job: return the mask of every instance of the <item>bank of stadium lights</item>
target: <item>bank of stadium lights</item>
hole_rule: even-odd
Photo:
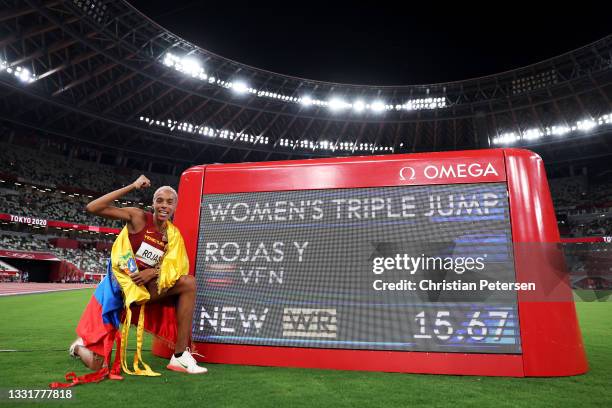
[[[432,109],[445,108],[447,105],[447,101],[445,97],[437,97],[435,98],[426,98],[412,99],[401,105],[396,105],[395,108],[397,110],[408,110],[406,111],[419,110]]]
[[[370,109],[374,112],[381,112],[385,110],[387,106],[381,101],[376,101],[370,105]]]
[[[410,100],[403,104],[392,105],[379,100],[373,102],[369,104],[362,100],[357,100],[352,103],[343,100],[339,98],[334,97],[328,100],[319,100],[308,97],[297,98],[299,103],[306,107],[313,105],[315,106],[326,107],[333,111],[341,111],[351,109],[357,113],[361,113],[365,111],[370,111],[376,113],[395,110],[398,111],[405,111],[443,108],[447,106],[446,98],[427,98]]]
[[[387,111],[403,111],[430,110],[448,107],[446,97],[434,97],[411,99],[401,104],[391,104],[378,100],[368,103],[362,100],[358,100],[351,102],[333,96],[326,100],[313,98],[307,95],[300,97],[264,90],[257,90],[241,80],[230,81],[207,75],[199,62],[190,56],[180,57],[171,53],[166,53],[162,61],[164,65],[168,67],[197,79],[208,82],[210,84],[231,90],[238,94],[250,94],[256,97],[272,99],[290,103],[299,104],[305,107],[315,106],[327,108],[336,112],[352,110],[357,113],[367,112],[380,113]]]
[[[140,121],[144,122],[151,126],[165,127],[172,131],[176,130],[181,131],[186,133],[197,134],[208,137],[230,140],[235,140],[246,143],[255,144],[269,144],[269,137],[261,137],[247,133],[236,134],[236,133],[228,130],[218,129],[212,127],[200,125],[195,125],[188,122],[178,122],[174,120],[168,119],[164,121],[155,120],[144,116],[140,116]]]
[[[562,136],[575,131],[587,132],[596,128],[596,127],[608,124],[612,124],[612,113],[600,116],[598,119],[588,119],[577,121],[573,126],[560,126],[556,125],[543,128],[545,129],[534,128],[528,129],[521,133],[515,132],[511,132],[503,133],[492,139],[492,144],[501,145],[512,144],[522,140],[529,141],[536,140],[546,136]]]
[[[178,71],[188,75],[192,77],[204,80],[208,79],[208,77],[201,66],[198,61],[193,58],[187,57],[182,58],[170,53],[167,53],[164,58],[163,63],[167,66],[173,68]]]
[[[36,76],[31,73],[27,68],[19,66],[13,67],[9,66],[9,65],[6,61],[0,60],[0,72],[6,72],[9,74],[13,75],[21,81],[25,83],[30,83],[36,81]]]
[[[234,92],[241,94],[247,93],[249,91],[249,87],[244,82],[240,81],[238,82],[233,82],[231,88],[232,88]]]
[[[576,128],[579,130],[584,131],[588,131],[592,129],[598,125],[595,121],[586,119],[588,120],[578,121],[576,124]]]
[[[342,151],[375,152],[394,152],[393,148],[389,146],[380,146],[370,143],[361,143],[357,144],[353,142],[343,142],[335,143],[325,140],[315,141],[304,139],[298,141],[284,138],[279,141],[280,147],[293,148],[298,148],[306,150],[315,150]]]
[[[333,111],[341,111],[346,109],[352,106],[351,104],[339,98],[331,98],[329,102],[328,107]]]
[[[228,130],[218,129],[207,126],[195,125],[188,122],[179,122],[169,119],[165,121],[156,120],[140,115],[139,120],[146,123],[151,126],[156,126],[166,128],[172,131],[176,130],[193,134],[199,134],[203,136],[228,140],[235,140],[246,143],[255,144],[269,144],[269,137],[260,137],[247,133],[242,133],[237,137],[236,133]],[[329,141],[314,141],[303,139],[298,142],[288,139],[281,139],[279,143],[281,147],[306,149],[307,150],[348,151],[367,152],[394,152],[393,146],[386,146],[376,145],[372,143],[362,143],[356,144],[352,142],[340,142],[336,144]]]

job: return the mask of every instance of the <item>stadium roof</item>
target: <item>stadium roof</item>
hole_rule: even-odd
[[[596,8],[576,8],[551,16],[549,10],[527,10],[517,6],[504,8],[504,13],[484,12],[481,5],[459,4],[445,4],[411,3],[409,7],[401,7],[399,3],[383,2],[374,3],[309,1],[307,8],[281,2],[261,2],[256,5],[247,1],[218,2],[129,0],[130,4],[171,32],[209,51],[254,67],[298,77],[341,83],[380,85],[426,84],[462,80],[508,71],[553,57],[605,37],[609,32],[609,17]]]
[[[2,1],[1,24],[0,120],[14,125],[110,149],[182,166],[198,163],[267,160],[333,155],[370,154],[478,148],[511,143],[530,147],[552,155],[572,144],[572,153],[585,156],[609,155],[612,150],[604,135],[610,133],[612,82],[612,35],[569,52],[526,67],[476,79],[425,85],[383,86],[330,83],[277,74],[216,55],[164,29],[124,1],[78,0]]]

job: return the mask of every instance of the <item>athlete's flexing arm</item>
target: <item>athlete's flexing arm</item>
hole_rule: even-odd
[[[138,179],[131,184],[104,195],[94,200],[87,204],[86,209],[89,213],[111,219],[119,220],[127,222],[129,233],[136,233],[142,229],[146,223],[146,218],[145,213],[142,209],[133,207],[117,207],[113,205],[115,200],[119,199],[130,192],[134,190],[150,187],[151,184],[149,179],[142,174]]]
[[[144,228],[146,224],[146,215],[144,210],[133,207],[117,207],[113,205],[114,201],[134,190],[150,187],[151,184],[149,179],[142,174],[136,181],[129,185],[111,192],[92,201],[86,206],[86,210],[90,213],[101,216],[106,218],[119,220],[127,222],[128,232],[133,234],[138,232]],[[157,277],[157,269],[150,268],[130,274],[131,279],[138,285],[145,285],[152,280]]]

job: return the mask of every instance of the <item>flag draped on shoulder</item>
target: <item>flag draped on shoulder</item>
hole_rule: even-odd
[[[145,318],[146,302],[150,299],[150,295],[146,288],[135,284],[129,275],[138,270],[128,235],[127,227],[124,227],[114,243],[111,254],[111,260],[114,274],[123,292],[126,315],[123,323],[122,334],[121,364],[124,372],[134,375],[156,376],[160,374],[155,372],[142,360],[141,352],[143,336],[145,325]],[[182,237],[179,230],[168,221],[167,231],[168,241],[161,266],[157,285],[159,294],[171,288],[182,275],[187,275],[189,268],[189,263]],[[137,345],[133,363],[133,370],[128,368],[125,351],[127,347],[130,323],[132,319],[132,310],[129,306],[140,305],[137,327]],[[141,363],[143,368],[139,367]]]
[[[51,388],[67,387],[86,382],[98,382],[105,378],[120,379],[120,366],[126,374],[136,375],[155,376],[161,375],[153,370],[142,360],[142,345],[144,330],[151,332],[171,345],[176,339],[176,321],[174,304],[168,301],[156,303],[147,307],[146,303],[150,300],[150,295],[145,286],[139,286],[132,281],[130,274],[138,271],[126,226],[122,230],[114,242],[107,266],[107,275],[97,287],[85,310],[77,327],[77,333],[83,340],[85,347],[104,357],[104,367],[98,371],[78,378],[73,372],[66,375],[67,383],[51,383]],[[160,272],[157,283],[159,294],[173,287],[180,277],[189,273],[189,263],[183,239],[177,227],[167,220],[167,233],[168,241],[160,268]],[[130,324],[137,323],[137,343],[132,368],[128,367],[126,355]],[[109,369],[110,359],[114,342],[117,346],[113,366]]]

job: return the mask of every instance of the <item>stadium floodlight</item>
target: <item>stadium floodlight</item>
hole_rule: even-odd
[[[21,81],[25,82],[29,82],[31,77],[30,71],[26,68],[20,68],[22,69],[18,69],[18,77]]]
[[[307,96],[300,98],[300,103],[304,106],[308,106],[312,105],[313,101],[311,97]]]
[[[192,77],[196,77],[203,73],[203,70],[198,61],[192,58],[182,58],[180,61],[181,66],[180,70],[185,73],[192,76]]]
[[[175,70],[191,76],[191,77],[198,78],[202,80],[206,79],[207,77],[199,61],[194,58],[190,56],[182,57],[182,58],[171,53],[166,53],[162,62],[166,66],[175,69]]]
[[[332,98],[329,102],[329,108],[333,111],[337,111],[345,109],[351,105],[339,98]]]
[[[240,94],[242,94],[246,93],[249,89],[249,87],[245,83],[241,81],[237,81],[232,83],[231,88],[236,92]]]
[[[561,136],[571,131],[571,128],[566,126],[553,126],[549,128],[547,128],[547,134],[558,136]]]
[[[0,70],[3,70],[10,74],[14,75],[17,78],[22,82],[29,83],[33,82],[36,78],[30,71],[29,69],[20,66],[16,66],[15,68],[10,67],[7,62],[3,61],[0,65]]]
[[[385,104],[381,101],[374,101],[370,106],[371,110],[375,112],[382,112],[385,108]]]
[[[362,112],[366,107],[365,103],[361,100],[358,100],[353,103],[353,109],[357,112]]]
[[[592,120],[588,119],[586,120],[578,121],[576,124],[576,128],[579,130],[584,131],[588,131],[592,129],[597,126],[596,122]]]
[[[544,134],[543,132],[536,128],[531,128],[533,129],[529,129],[524,132],[523,133],[522,138],[525,140],[535,140],[541,138]]]
[[[493,139],[493,143],[496,144],[511,144],[515,142],[520,139],[516,134],[515,132],[506,132],[508,133],[504,133]]]

